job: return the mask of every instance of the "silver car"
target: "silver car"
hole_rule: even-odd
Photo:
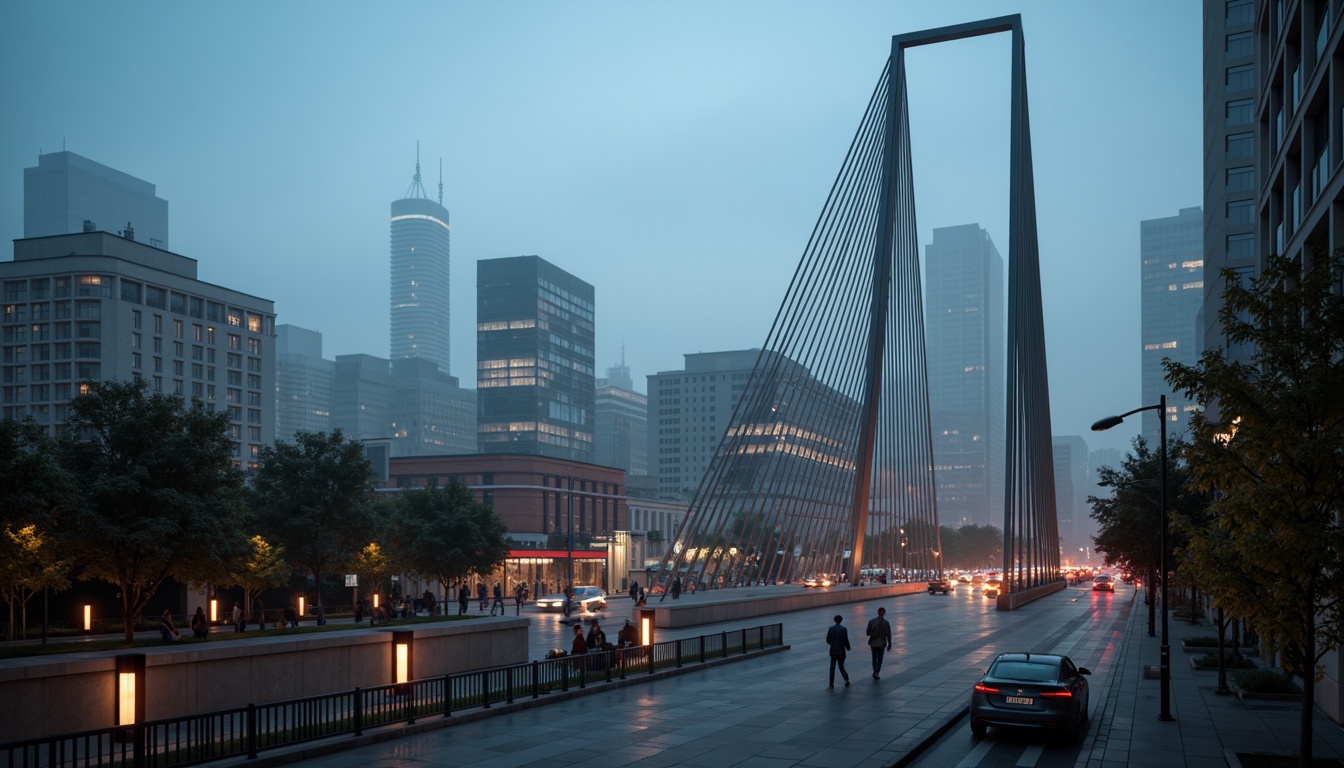
[[[594,586],[577,586],[573,588],[574,594],[573,602],[571,607],[572,611],[589,612],[606,608],[606,593],[601,589]],[[564,610],[565,594],[553,594],[537,599],[536,604],[540,610],[550,612],[559,612]]]
[[[1089,702],[1088,683],[1084,676],[1092,674],[1087,668],[1076,667],[1068,657],[1054,654],[1020,653],[1003,653],[994,660],[985,674],[974,686],[971,694],[969,720],[972,733],[977,737],[985,735],[988,726],[1008,726],[1059,730],[1074,738],[1080,731],[1088,718]]]

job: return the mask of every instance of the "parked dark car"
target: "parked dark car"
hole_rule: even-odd
[[[1058,730],[1072,737],[1078,734],[1088,718],[1089,704],[1089,689],[1085,676],[1090,674],[1090,669],[1077,667],[1067,656],[1052,654],[1023,653],[1003,653],[996,657],[983,677],[974,685],[970,698],[969,721],[973,736],[984,736],[989,725]]]

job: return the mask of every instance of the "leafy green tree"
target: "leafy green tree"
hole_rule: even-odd
[[[393,566],[383,547],[377,542],[370,542],[360,551],[351,564],[351,569],[359,578],[361,583],[369,588],[370,594],[383,592],[387,577],[393,572]]]
[[[311,576],[317,593],[315,605],[322,606],[322,576],[334,573],[348,564],[367,542],[374,538],[376,524],[368,504],[373,487],[373,474],[359,441],[345,438],[340,429],[330,433],[297,432],[293,442],[277,441],[273,446],[262,446],[253,485],[253,501],[262,530],[285,549],[291,562]]]
[[[943,545],[946,565],[964,568],[984,569],[1000,567],[1003,561],[1003,533],[998,527],[970,524],[955,528],[944,526],[940,527],[940,538]]]
[[[253,604],[253,598],[269,588],[280,586],[288,581],[292,568],[284,556],[285,551],[283,547],[273,546],[260,535],[254,535],[249,542],[250,551],[247,556],[228,568],[218,583],[225,587],[242,587],[244,594],[243,604],[250,613]]]
[[[14,639],[16,607],[24,611],[22,624],[26,628],[26,604],[36,592],[46,589],[63,589],[68,582],[69,562],[54,554],[50,533],[55,517],[77,499],[77,489],[70,474],[60,465],[54,442],[43,428],[30,419],[19,420],[5,419],[0,422],[0,495],[0,560],[0,590],[9,608],[9,638]]]
[[[61,460],[82,487],[83,502],[60,514],[59,547],[89,577],[107,581],[120,587],[126,642],[132,641],[135,619],[168,577],[185,583],[202,581],[202,574],[216,572],[246,549],[245,529],[249,520],[242,494],[242,474],[235,468],[226,412],[211,413],[198,400],[188,407],[180,397],[149,393],[144,381],[91,383],[88,392],[71,402],[67,436],[60,443]]]
[[[1196,486],[1214,495],[1206,525],[1177,520],[1191,540],[1183,556],[1220,606],[1248,620],[1264,638],[1281,650],[1284,669],[1302,676],[1304,692],[1299,727],[1299,765],[1312,763],[1312,708],[1321,657],[1344,642],[1341,609],[1344,592],[1344,534],[1338,517],[1344,508],[1344,303],[1339,279],[1344,270],[1344,251],[1329,254],[1317,253],[1303,264],[1276,257],[1268,259],[1261,274],[1243,284],[1232,270],[1222,272],[1226,285],[1219,317],[1229,344],[1254,349],[1248,362],[1231,358],[1220,349],[1207,349],[1194,366],[1164,361],[1169,384],[1207,407],[1190,422],[1191,442],[1185,453]]]
[[[484,576],[501,566],[507,558],[509,550],[505,542],[506,526],[490,506],[477,501],[468,486],[455,482],[444,486],[432,484],[424,488],[403,490],[398,495],[398,504],[388,524],[387,537],[396,561],[403,563],[408,569],[425,577],[447,584],[475,574]]]

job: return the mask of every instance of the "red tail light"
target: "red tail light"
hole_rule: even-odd
[[[999,688],[989,686],[982,683],[977,683],[974,687],[974,691],[989,694],[997,694],[1001,692]]]
[[[1056,690],[1043,690],[1038,694],[1043,698],[1071,698],[1072,694],[1070,690],[1066,689],[1060,689]]]

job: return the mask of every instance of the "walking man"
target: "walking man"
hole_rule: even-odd
[[[834,624],[827,632],[826,641],[829,647],[830,666],[829,671],[829,688],[834,688],[834,682],[835,672],[838,665],[846,687],[850,686],[850,680],[844,665],[847,651],[851,649],[847,630],[842,624],[842,616],[836,615],[834,619]]]
[[[885,618],[885,608],[878,608],[877,616],[870,620],[866,628],[866,632],[872,656],[873,679],[880,680],[880,670],[883,662],[884,652],[892,650],[892,633],[890,625]]]

